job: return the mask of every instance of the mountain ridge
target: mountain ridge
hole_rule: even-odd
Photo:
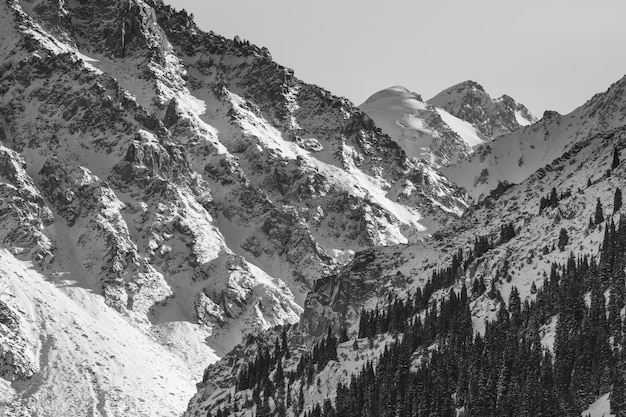
[[[399,144],[409,157],[425,160],[435,166],[448,165],[470,154],[473,148],[489,140],[470,125],[443,110],[430,105],[424,102],[419,94],[411,92],[402,86],[394,86],[375,93],[359,106],[379,126]]]
[[[541,120],[531,125],[497,138],[492,142],[476,150],[475,154],[459,164],[441,169],[445,175],[458,185],[471,191],[472,197],[477,198],[486,196],[501,183],[519,183],[536,171],[560,156],[578,142],[589,135],[623,125],[626,120],[623,112],[626,107],[624,91],[625,76],[607,88],[605,92],[597,94],[569,114],[562,116],[555,112],[546,111]]]
[[[480,132],[489,137],[494,138],[531,124],[538,120],[532,115],[524,105],[518,103],[512,98],[506,94],[496,99],[492,99],[482,86],[474,81],[468,80],[447,88],[427,101],[428,103],[444,109],[457,117],[474,125]]]

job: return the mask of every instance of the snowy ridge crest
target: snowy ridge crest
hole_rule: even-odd
[[[590,135],[609,130],[626,124],[624,112],[626,108],[626,97],[624,88],[625,78],[621,78],[605,92],[597,94],[586,103],[568,114],[563,115],[547,110],[542,119],[534,124],[499,137],[492,142],[481,147],[469,158],[441,171],[455,183],[467,189],[474,198],[485,197],[501,183],[520,183],[539,169],[544,167]]]

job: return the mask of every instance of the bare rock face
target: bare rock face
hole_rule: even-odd
[[[0,145],[0,220],[3,225],[0,232],[0,239],[4,247],[11,249],[14,254],[29,254],[32,259],[38,261],[51,261],[53,254],[53,243],[41,230],[46,226],[50,226],[54,221],[53,215],[30,176],[26,173],[24,160],[15,152]]]
[[[0,299],[0,376],[8,381],[25,380],[31,377],[39,370],[35,352],[30,347],[25,335],[26,330],[24,320],[17,310],[6,300]],[[1,288],[1,297],[6,297],[7,288]]]
[[[359,308],[366,299],[373,296],[382,272],[380,266],[374,262],[376,255],[374,251],[364,251],[356,254],[352,263],[339,274],[327,276],[316,281],[315,286],[307,296],[305,303],[305,310],[298,325],[303,332],[317,337],[325,334],[329,326],[338,333],[340,328],[345,327],[349,315],[356,317]]]
[[[86,270],[100,279],[103,293],[111,304],[119,309],[127,309],[146,313],[154,303],[161,301],[173,294],[161,275],[155,270],[146,259],[140,256],[122,214],[125,207],[109,186],[83,167],[70,168],[54,157],[45,162],[40,172],[42,190],[56,210],[75,231],[72,237],[76,239],[73,243],[77,247],[84,250],[84,255],[81,261]]]

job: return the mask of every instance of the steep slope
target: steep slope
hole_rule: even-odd
[[[395,86],[379,91],[367,99],[359,108],[374,120],[377,126],[394,139],[410,157],[423,159],[435,166],[449,165],[470,154],[473,148],[487,141],[487,137],[480,133],[470,124],[455,117],[446,111],[423,102],[420,96],[400,86]]]
[[[469,123],[485,136],[492,138],[515,131],[521,127],[529,125],[537,121],[536,117],[531,114],[525,106],[517,102],[509,96],[505,95],[496,99],[491,98],[481,85],[473,81],[465,81],[446,89],[427,101],[427,103],[446,110],[451,114]]]
[[[519,183],[561,155],[581,140],[592,134],[605,131],[626,124],[626,76],[614,84],[605,92],[597,94],[586,103],[564,117],[555,112],[545,112],[542,119],[534,124],[502,136],[478,149],[471,157],[443,170],[447,177],[458,185],[466,188],[474,198],[488,195],[500,182]]]
[[[350,384],[352,374],[364,371],[364,361],[380,355],[382,347],[391,341],[382,334],[375,347],[363,337],[354,342],[357,335],[360,310],[378,307],[379,311],[392,304],[395,296],[403,298],[420,288],[425,290],[427,282],[436,270],[452,265],[449,284],[442,280],[430,297],[431,302],[448,297],[450,288],[455,288],[458,294],[463,283],[468,288],[473,331],[484,335],[486,321],[495,321],[503,300],[508,300],[515,286],[522,302],[537,300],[537,292],[552,273],[553,263],[566,265],[571,254],[597,256],[607,226],[620,220],[620,210],[613,205],[615,190],[626,184],[626,165],[623,161],[612,169],[615,151],[623,159],[625,152],[626,127],[582,139],[567,152],[520,184],[509,187],[475,207],[451,227],[425,244],[380,248],[358,253],[353,262],[336,275],[320,280],[307,299],[306,307],[298,328],[306,334],[322,334],[329,325],[340,335],[342,328],[347,329],[349,341],[337,346],[337,360],[330,360],[312,379],[320,382],[305,383],[295,359],[285,362],[285,375],[290,368],[297,376],[285,395],[297,399],[302,384],[305,410],[311,410],[329,398],[334,401],[337,383]],[[246,362],[241,355],[237,359],[232,356],[227,364],[219,363],[207,369],[198,393],[190,402],[188,416],[203,415],[207,410],[228,409],[233,403],[250,412],[254,403],[243,404],[250,391],[233,388],[236,374]],[[542,318],[538,324],[542,350],[554,352],[558,316]],[[291,339],[292,352],[316,352],[296,330]],[[554,205],[540,209],[542,199],[550,195],[552,188],[556,189],[558,197]],[[603,205],[604,220],[590,227],[590,219],[595,217],[597,200]],[[429,359],[427,350],[410,353],[414,365]],[[474,291],[476,281],[495,289],[499,293]],[[490,245],[479,252],[477,236],[485,236]],[[570,236],[562,249],[557,249],[562,229]],[[504,236],[502,226],[513,224],[513,236]],[[465,262],[454,264],[453,255],[458,255],[461,248]],[[584,399],[577,416],[595,400]],[[257,350],[250,346],[251,356]]]
[[[0,123],[0,191],[2,195],[1,236],[7,265],[8,296],[19,300],[21,307],[9,306],[0,347],[0,371],[13,383],[8,400],[1,396],[4,409],[27,416],[46,408],[48,415],[83,415],[90,406],[94,415],[170,415],[182,411],[180,400],[201,369],[230,350],[244,334],[298,321],[306,295],[315,279],[348,262],[355,251],[366,247],[420,241],[464,211],[467,197],[428,164],[412,160],[363,113],[346,100],[296,79],[291,71],[273,62],[267,49],[200,31],[188,15],[154,1],[60,2],[10,0],[0,4]],[[83,370],[97,363],[111,365],[98,370],[95,393],[104,397],[93,403],[82,390],[76,408],[54,408],[72,396],[71,383],[86,382]],[[125,332],[145,351],[158,353],[133,367],[109,357]],[[103,348],[89,350],[68,365],[78,336],[66,316],[85,317],[81,330]],[[179,390],[175,400],[145,404],[151,397],[170,398],[168,384],[149,385],[149,379],[165,378],[170,373]],[[28,313],[38,300],[15,295],[29,292],[29,286],[50,300],[50,307],[38,309],[36,320]],[[48,350],[36,341],[67,330],[68,336]],[[94,333],[104,320],[111,325],[110,343]],[[99,381],[118,379],[127,366],[133,381],[127,385]],[[118,408],[114,394],[119,388],[125,395]],[[18,279],[24,268],[32,268],[27,281]],[[143,371],[162,362],[167,370]],[[136,351],[119,351],[133,359]],[[54,362],[58,372],[48,372]],[[54,380],[64,381],[55,390]]]
[[[3,331],[0,340],[0,358],[3,380],[0,380],[0,412],[3,416],[44,415],[82,416],[89,415],[125,415],[130,409],[135,416],[172,416],[178,414],[193,391],[193,385],[187,376],[190,372],[197,374],[200,369],[190,369],[183,359],[173,354],[174,346],[168,348],[154,342],[156,335],[148,328],[138,328],[129,323],[128,319],[107,306],[103,299],[59,275],[52,280],[40,274],[27,262],[18,260],[3,248],[0,252],[0,279],[4,286],[4,293],[0,294],[0,310],[5,318],[7,310],[13,319],[8,325],[20,336],[16,339]],[[195,331],[190,324],[179,329],[178,342],[187,343],[184,339],[186,333]],[[205,346],[198,345],[199,353],[215,360],[217,356]],[[2,320],[1,327],[7,325],[6,320]]]

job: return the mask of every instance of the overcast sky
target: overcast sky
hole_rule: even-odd
[[[269,49],[275,61],[294,70],[296,76],[306,82],[317,84],[358,104],[380,89],[395,85],[402,85],[428,99],[447,87],[468,79],[479,82],[493,98],[507,93],[539,116],[547,109],[567,113],[582,104],[594,94],[605,90],[626,73],[626,0],[433,0],[427,1],[371,0],[224,0],[214,1],[192,0],[164,0],[178,9],[183,8],[192,13],[201,28],[232,38],[236,35]]]

